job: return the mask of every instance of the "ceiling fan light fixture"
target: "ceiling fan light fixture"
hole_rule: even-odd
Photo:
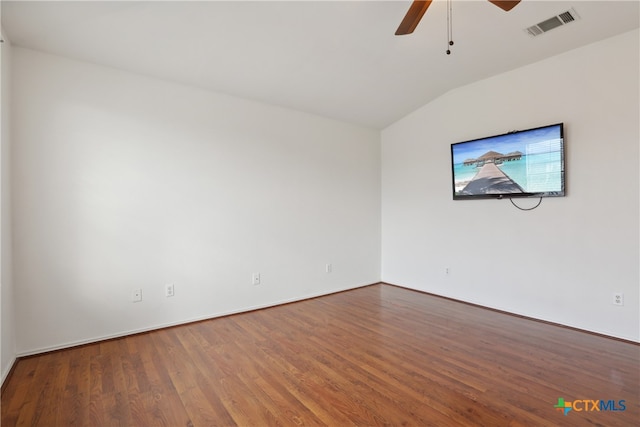
[[[395,35],[405,35],[413,33],[426,11],[429,7],[433,0],[414,0],[395,33]],[[503,10],[508,12],[516,6],[522,0],[487,0],[491,3]]]

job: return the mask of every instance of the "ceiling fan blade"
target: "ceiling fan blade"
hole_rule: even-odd
[[[432,2],[432,0],[422,1],[414,0],[404,18],[395,33],[395,35],[403,35],[410,34],[414,31],[421,19],[424,14]]]
[[[504,10],[505,11],[509,11],[515,7],[520,1],[521,0],[489,0],[491,3]]]

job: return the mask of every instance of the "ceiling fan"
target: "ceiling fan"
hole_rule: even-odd
[[[432,2],[432,0],[423,1],[419,0],[414,0],[407,13],[395,33],[395,35],[402,35],[411,34],[415,29],[426,11]],[[505,11],[509,11],[517,5],[522,0],[487,0]]]

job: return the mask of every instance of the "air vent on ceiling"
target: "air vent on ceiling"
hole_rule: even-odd
[[[560,26],[565,25],[578,19],[580,17],[572,7],[570,10],[566,11],[525,29],[528,34],[533,37],[538,36],[542,34]]]

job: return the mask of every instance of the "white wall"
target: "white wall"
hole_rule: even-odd
[[[12,52],[11,147],[5,125],[2,130],[2,223],[5,230],[13,214],[13,276],[11,280],[11,233],[2,232],[2,370],[14,357],[107,337],[294,300],[376,282],[385,281],[533,317],[638,341],[639,305],[638,285],[639,143],[638,31],[626,34],[449,92],[382,132],[382,267],[380,237],[380,136],[373,130],[18,48]],[[520,212],[505,201],[451,201],[449,147],[452,142],[560,121],[566,122],[568,197],[545,200],[534,212]],[[13,200],[8,198],[7,155],[10,147]],[[625,292],[625,307],[611,305],[612,292]],[[164,284],[175,283],[176,297],[164,298]],[[130,302],[134,288],[143,288],[143,302]],[[252,272],[261,272],[262,285],[250,284]],[[9,104],[3,91],[3,122]],[[333,263],[333,273],[325,273],[325,263]]]
[[[382,281],[507,311],[636,341],[640,341],[639,290],[639,88],[639,34],[637,30],[452,91],[382,131]],[[540,207],[527,213],[516,209],[507,200],[453,201],[451,193],[450,143],[558,122],[565,122],[567,197],[544,199]],[[612,293],[624,292],[626,304],[622,307],[612,305]],[[517,200],[524,207],[532,200]]]
[[[289,110],[269,106],[19,48],[13,48],[13,112],[14,268],[18,355],[22,355],[146,329],[270,305],[374,283],[380,280],[380,132]],[[164,285],[175,283],[175,298],[164,298]],[[133,289],[142,288],[143,302],[131,303]],[[251,284],[252,272],[262,273],[259,287]],[[333,272],[325,273],[326,263],[333,265]]]
[[[10,183],[10,70],[11,46],[7,39],[0,47],[0,182],[0,384],[4,381],[16,358],[14,308],[12,268],[11,188]]]

